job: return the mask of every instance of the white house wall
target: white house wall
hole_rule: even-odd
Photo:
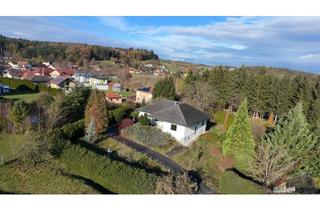
[[[204,121],[202,126],[202,120],[197,123],[189,127],[186,127],[181,125],[173,124],[177,126],[177,127],[176,131],[172,130],[171,131],[171,127],[172,123],[164,121],[155,121],[157,127],[162,131],[168,133],[180,143],[185,146],[189,145],[200,136],[200,135],[205,133],[207,124],[207,121]],[[139,116],[150,115],[149,113],[143,112],[139,112]],[[150,120],[153,121],[153,119]]]

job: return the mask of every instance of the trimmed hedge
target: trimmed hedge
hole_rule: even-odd
[[[69,123],[64,125],[61,129],[63,133],[64,138],[67,139],[71,139],[71,140],[79,138],[83,136],[84,136],[84,120],[82,119],[73,123]]]
[[[111,118],[111,120],[115,120],[116,123],[120,123],[122,119],[123,119],[126,114],[128,114],[131,109],[129,106],[124,105],[116,109],[109,111],[109,115]]]
[[[95,182],[101,185],[107,189],[115,193],[126,194],[149,194],[154,193],[156,183],[158,179],[154,174],[148,173],[142,169],[135,168],[128,165],[122,162],[113,160],[106,156],[102,156],[95,153],[86,149],[76,145],[72,145],[72,146],[64,150],[60,157],[62,164],[72,173],[90,179]]]

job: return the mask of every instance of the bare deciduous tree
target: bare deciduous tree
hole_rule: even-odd
[[[156,194],[192,194],[197,191],[197,185],[195,182],[191,181],[187,174],[188,173],[183,173],[176,176],[174,176],[170,175],[165,177],[158,182],[156,186]]]
[[[295,163],[286,152],[285,145],[274,144],[269,142],[262,141],[257,143],[257,151],[255,161],[251,166],[251,171],[256,180],[260,181],[267,186],[271,186],[276,181],[280,179],[290,172],[293,168]]]

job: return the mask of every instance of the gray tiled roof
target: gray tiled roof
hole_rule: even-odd
[[[58,85],[62,83],[63,82],[69,78],[61,77],[57,77],[53,79],[50,81],[50,83]]]
[[[149,105],[136,109],[139,111],[145,112],[150,114],[151,116],[152,117],[162,121],[165,121],[180,125],[186,126],[190,126],[200,121],[204,120],[208,120],[209,118],[207,114],[193,107],[188,104],[180,102],[165,99],[160,101],[159,101]]]

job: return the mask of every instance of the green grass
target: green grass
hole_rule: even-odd
[[[115,65],[114,61],[110,60],[102,60],[104,61],[99,61],[96,63],[103,65]]]
[[[17,154],[15,149],[17,145],[23,144],[24,140],[24,137],[21,135],[14,135],[4,134],[0,134],[0,159],[2,154],[3,155],[4,163],[14,159],[18,157],[18,154]]]
[[[219,111],[214,114],[214,120],[220,127],[223,131],[227,131],[230,126],[232,123],[234,119],[234,113],[229,113],[227,121],[225,123],[225,119],[227,112],[223,111]]]
[[[220,181],[219,188],[218,190],[226,194],[260,194],[264,193],[264,190],[256,184],[250,181],[243,179],[236,174],[230,171],[226,171],[222,176],[222,177]]]
[[[39,93],[22,93],[20,94],[12,94],[3,96],[3,98],[13,100],[25,100],[27,102],[31,102],[37,100],[39,96]]]
[[[54,159],[37,164],[34,166],[27,162],[17,161],[0,167],[0,190],[8,192],[16,193],[39,194],[94,194],[99,193],[89,186],[85,184],[82,180],[75,179],[61,173],[62,169],[58,160],[52,160]]]

